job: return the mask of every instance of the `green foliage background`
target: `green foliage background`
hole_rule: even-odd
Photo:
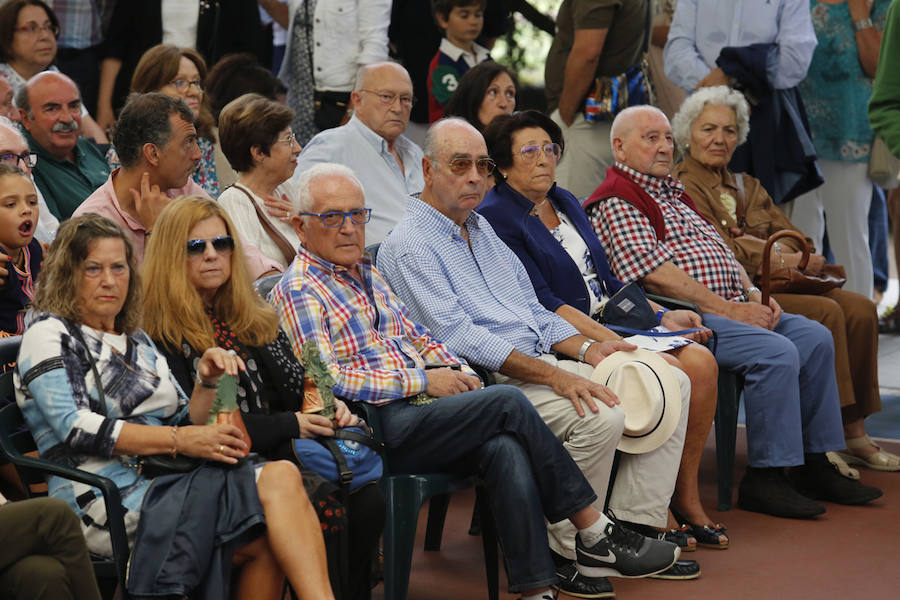
[[[514,69],[517,73],[521,83],[526,85],[543,87],[544,77],[544,65],[553,37],[536,28],[516,12],[515,17],[515,26],[511,32],[497,41],[491,53],[494,59]],[[528,0],[534,7],[555,20],[557,12],[563,0]]]

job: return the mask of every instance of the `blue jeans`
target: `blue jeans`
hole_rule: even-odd
[[[597,496],[561,443],[545,424],[529,401],[517,388],[507,385],[494,385],[485,389],[444,397],[425,405],[415,405],[403,400],[379,408],[391,467],[394,472],[407,473],[439,471],[478,475],[483,481],[504,555],[511,593],[550,585],[557,581],[554,563],[550,557],[545,518],[552,523],[565,519],[594,502]]]
[[[832,333],[823,326],[802,316],[784,313],[774,331],[768,330],[709,313],[702,315],[704,324],[716,333],[717,341],[714,354],[720,367],[736,372],[744,377],[744,398],[746,414],[749,464],[754,467],[800,466],[804,461],[804,452],[818,453],[845,448],[843,429],[834,368],[834,351]]]
[[[888,279],[888,236],[888,216],[885,195],[882,189],[877,186],[873,186],[872,199],[868,215],[869,237],[869,247],[872,258],[874,281],[874,287],[882,292],[886,291]]]

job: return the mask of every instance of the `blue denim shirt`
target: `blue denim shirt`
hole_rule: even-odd
[[[470,361],[496,371],[514,349],[532,357],[552,351],[550,346],[579,333],[572,325],[540,304],[525,268],[509,247],[498,237],[485,218],[473,212],[467,218],[468,243],[461,234],[461,228],[433,207],[418,199],[411,199],[406,215],[381,245],[377,258],[377,266],[395,292],[407,305],[415,321],[422,323],[454,351]]]

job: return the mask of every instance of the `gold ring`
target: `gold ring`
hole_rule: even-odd
[[[224,445],[219,445],[218,450],[219,453],[222,454],[223,454],[225,449]]]

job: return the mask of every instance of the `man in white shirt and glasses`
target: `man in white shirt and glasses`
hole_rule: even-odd
[[[326,163],[342,164],[352,169],[363,184],[368,205],[374,210],[367,230],[367,242],[371,244],[381,241],[405,213],[408,195],[420,193],[424,186],[421,163],[423,155],[422,150],[404,135],[415,98],[409,74],[400,64],[384,62],[364,66],[359,70],[351,101],[355,108],[354,115],[347,124],[318,134],[310,140],[299,157],[293,178],[295,184],[300,175],[315,164]]]

